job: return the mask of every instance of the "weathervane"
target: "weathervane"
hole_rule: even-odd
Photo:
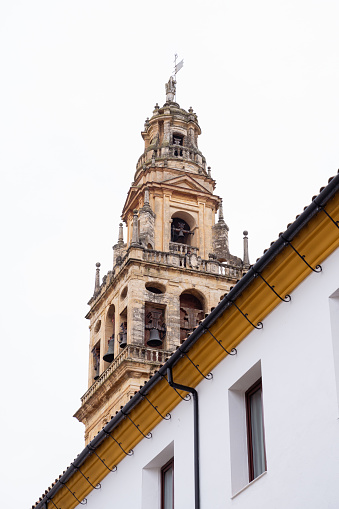
[[[177,60],[178,56],[179,55],[175,54],[174,67],[174,78],[176,83],[176,75],[178,71],[182,68],[184,63],[183,58],[177,65]],[[176,90],[175,92],[175,102],[176,100]]]

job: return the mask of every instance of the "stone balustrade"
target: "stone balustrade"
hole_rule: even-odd
[[[115,266],[113,270],[104,277],[99,289],[88,303],[90,304],[104,293],[106,289],[126,264],[130,258],[139,259],[149,263],[161,264],[169,266],[190,269],[198,272],[209,273],[226,277],[240,279],[243,273],[243,269],[242,265],[234,265],[218,261],[212,258],[204,261],[198,254],[198,248],[179,243],[170,242],[169,248],[168,252],[146,249],[141,246],[136,248],[130,248],[126,254]]]
[[[169,248],[170,252],[179,253],[179,254],[184,255],[188,253],[198,255],[199,248],[187,245],[182,243],[170,242],[169,244]]]
[[[206,162],[202,156],[200,151],[193,147],[187,147],[179,145],[168,145],[164,147],[153,148],[155,150],[149,150],[145,152],[139,158],[136,167],[137,171],[145,164],[149,163],[151,161],[153,154],[156,159],[174,159],[179,158],[189,160],[194,162],[203,167],[204,170],[206,170]]]
[[[158,365],[164,364],[167,358],[171,356],[173,352],[165,350],[161,350],[138,345],[132,345],[130,344],[125,347],[100,376],[81,398],[82,405],[84,405],[99,388],[124,361],[144,362],[146,361]]]

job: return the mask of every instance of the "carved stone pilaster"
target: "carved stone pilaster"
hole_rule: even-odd
[[[149,190],[146,186],[144,193],[144,203],[143,207],[139,210],[139,240],[142,246],[148,249],[154,249],[154,239],[155,231],[154,227],[155,223],[155,214],[152,210],[150,206],[149,199]]]

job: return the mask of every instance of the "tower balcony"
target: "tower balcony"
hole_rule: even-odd
[[[201,274],[219,276],[235,280],[242,278],[244,268],[242,262],[239,258],[233,263],[224,262],[220,262],[211,256],[208,260],[202,259],[198,254],[199,250],[195,247],[180,243],[170,242],[169,252],[147,249],[141,246],[131,246],[126,253],[113,268],[113,271],[109,271],[102,279],[102,283],[87,304],[91,305],[101,296],[114,281],[117,276],[131,260],[137,260],[153,264],[166,266],[169,268],[177,268],[181,269],[192,270]]]
[[[142,169],[144,165],[152,164],[152,158],[155,163],[163,164],[166,159],[168,165],[168,160],[176,161],[183,160],[193,163],[199,167],[200,171],[206,174],[206,161],[199,150],[194,147],[189,147],[178,145],[169,145],[161,147],[149,147],[139,158],[136,167],[137,171]]]
[[[99,389],[104,385],[109,386],[110,384],[105,384],[109,379],[114,378],[114,374],[121,368],[123,364],[131,364],[136,366],[141,364],[151,366],[151,370],[156,368],[165,363],[166,359],[171,356],[173,352],[165,350],[156,349],[138,345],[128,344],[113,361],[81,398],[81,402],[82,406],[86,404]]]

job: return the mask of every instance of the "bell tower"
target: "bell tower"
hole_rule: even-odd
[[[187,337],[204,317],[209,313],[249,267],[247,253],[244,262],[229,253],[228,228],[224,220],[221,198],[214,194],[215,184],[205,159],[198,147],[198,138],[201,132],[196,113],[190,107],[187,112],[175,102],[176,81],[172,76],[166,85],[166,103],[161,107],[156,103],[151,119],[147,118],[141,134],[145,144],[143,153],[137,163],[133,181],[123,208],[117,243],[113,247],[113,268],[100,280],[100,263],[97,264],[94,293],[89,302],[90,309],[86,317],[90,320],[90,335],[88,389],[81,399],[81,406],[74,415],[85,424],[86,444],[130,398]],[[126,226],[126,241],[124,241],[123,222]]]

